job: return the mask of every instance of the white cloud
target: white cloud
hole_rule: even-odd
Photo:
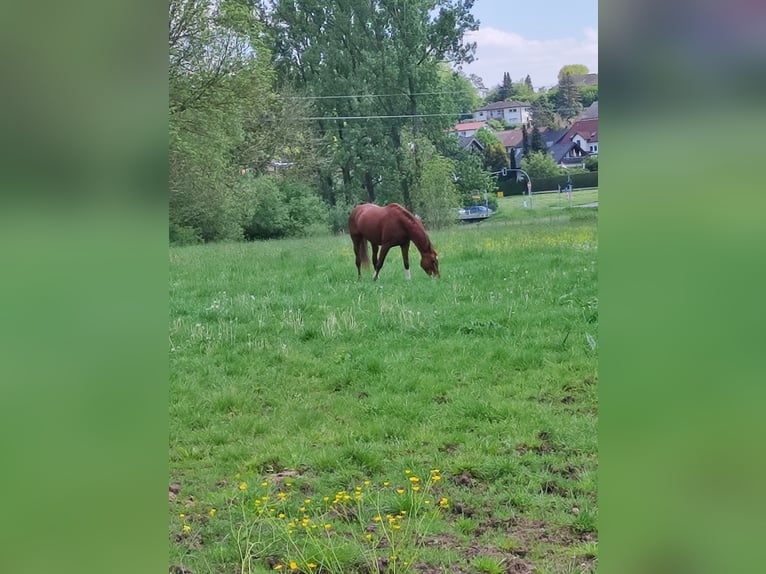
[[[466,34],[466,41],[477,43],[476,58],[474,63],[463,65],[463,71],[467,74],[475,74],[483,78],[486,87],[490,88],[501,83],[504,73],[508,72],[514,82],[520,81],[529,74],[536,88],[543,86],[551,87],[557,83],[558,72],[562,66],[569,64],[585,64],[592,74],[598,72],[598,31],[594,28],[584,28],[579,37],[569,37],[546,40],[529,40],[518,34],[487,27]]]

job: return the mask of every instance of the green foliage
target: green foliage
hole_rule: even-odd
[[[580,64],[572,64],[566,65],[561,67],[558,73],[558,80],[560,84],[567,74],[572,75],[581,75],[588,74],[589,70],[587,66]]]
[[[470,153],[455,161],[455,175],[457,179],[456,186],[461,197],[463,206],[472,205],[474,202],[471,197],[474,193],[482,195],[486,192],[491,193],[496,189],[496,178],[491,175],[488,171],[484,169],[482,158],[476,154]]]
[[[547,147],[544,141],[543,141],[541,132],[537,125],[535,125],[532,130],[530,141],[529,148],[531,152],[547,152]]]
[[[598,100],[598,85],[587,85],[579,87],[580,101],[583,107],[586,108],[590,106],[593,102]]]
[[[566,120],[573,118],[582,110],[583,106],[580,99],[580,93],[579,89],[575,84],[571,73],[565,73],[559,82],[558,91],[556,95],[556,103],[559,115]]]
[[[243,177],[239,185],[239,196],[243,206],[243,231],[246,239],[266,239],[298,236],[327,231],[329,218],[327,208],[311,187],[295,179],[266,175],[253,178],[248,176]]]
[[[598,156],[589,156],[584,160],[585,169],[591,172],[598,172]]]
[[[504,167],[508,167],[508,156],[503,145],[494,133],[482,127],[476,132],[475,137],[484,145],[483,156],[485,169],[492,171],[499,171]]]
[[[453,162],[446,158],[435,155],[424,160],[421,175],[412,192],[413,207],[422,218],[426,226],[430,229],[437,229],[447,227],[455,222],[455,209],[460,205],[460,198],[453,177],[455,170]]]
[[[534,126],[541,128],[546,127],[556,129],[558,125],[556,118],[555,106],[548,96],[547,94],[542,94],[533,102],[531,110],[532,122]]]
[[[535,179],[542,178],[551,177],[562,173],[562,169],[553,159],[548,153],[539,151],[535,152],[531,151],[522,158],[521,167],[529,174],[533,181],[533,187]]]

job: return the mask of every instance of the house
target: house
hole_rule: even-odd
[[[585,158],[591,155],[582,148],[578,142],[569,140],[566,137],[551,146],[549,153],[556,163],[564,167],[582,164]]]
[[[583,110],[577,118],[578,119],[598,119],[598,101],[596,100],[587,108]]]
[[[459,136],[464,137],[473,136],[477,131],[483,127],[487,127],[486,125],[486,121],[475,121],[473,122],[467,122],[459,123],[455,125],[454,130]]]
[[[484,150],[484,145],[477,139],[473,136],[462,136],[458,135],[458,144],[461,149],[467,149],[471,151],[476,151],[480,152]]]
[[[474,111],[474,120],[479,121],[484,121],[491,119],[504,120],[510,124],[523,124],[529,122],[531,115],[531,104],[515,101],[504,101],[500,102],[494,102]]]
[[[570,141],[578,143],[581,148],[591,154],[598,155],[598,117],[595,118],[578,120],[572,125],[567,134],[566,138]]]

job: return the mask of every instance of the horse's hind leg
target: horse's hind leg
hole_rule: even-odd
[[[366,249],[366,246],[364,244],[364,240],[359,236],[352,236],[352,239],[355,256],[355,261],[358,272],[358,279],[361,279],[362,253],[361,249]]]
[[[378,279],[380,270],[383,265],[388,252],[391,246],[385,243],[381,248],[380,255],[376,264],[375,265],[375,273],[373,277],[374,281]]]

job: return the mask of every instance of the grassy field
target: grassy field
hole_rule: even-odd
[[[537,206],[518,217],[517,198],[505,198],[493,220],[430,234],[440,254],[441,279],[429,279],[419,268],[414,253],[412,281],[405,281],[399,251],[392,251],[378,281],[358,280],[348,236],[178,248],[170,250],[170,358],[169,531],[171,572],[425,572],[550,573],[595,571],[597,560],[597,345],[598,323],[596,210]],[[508,225],[522,216],[526,225]]]

